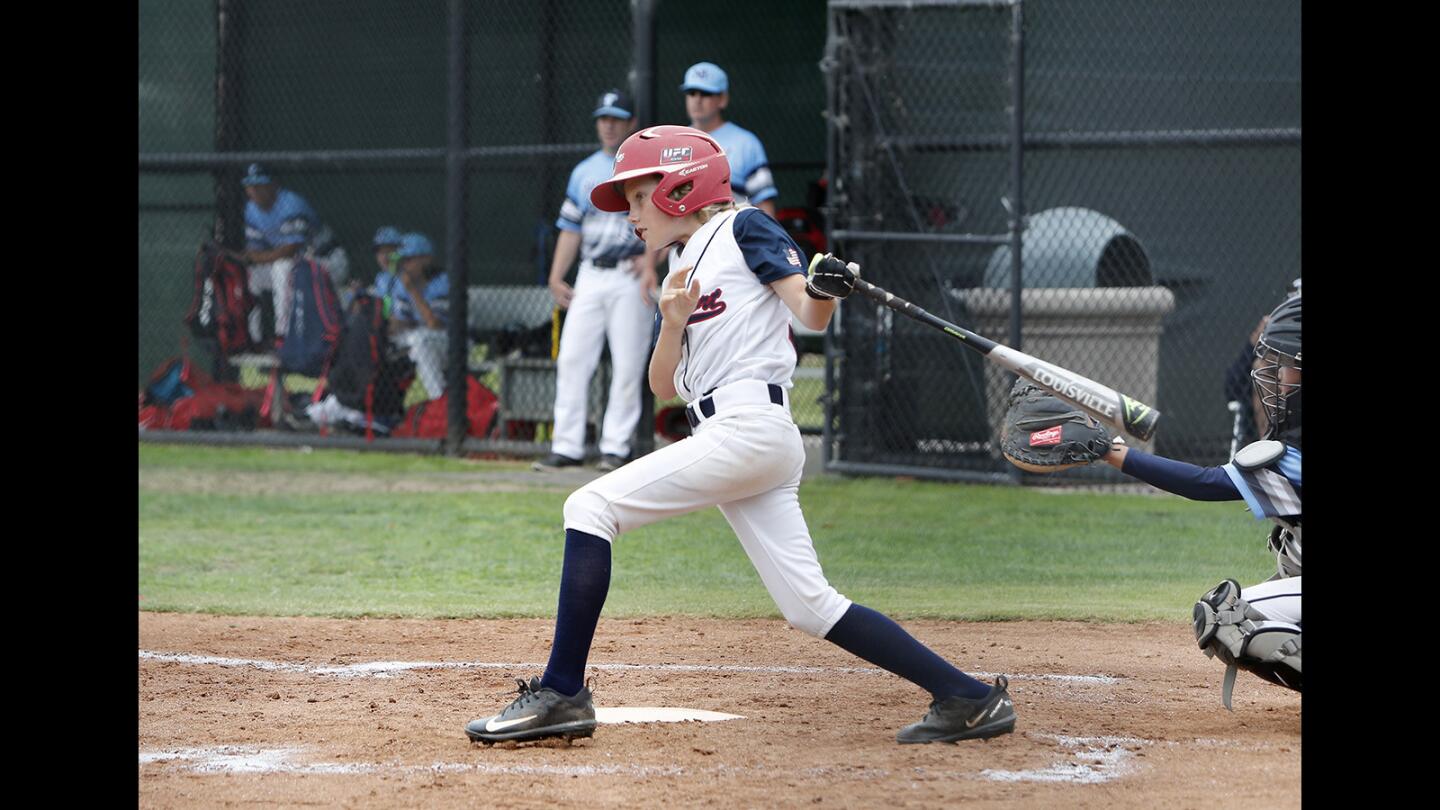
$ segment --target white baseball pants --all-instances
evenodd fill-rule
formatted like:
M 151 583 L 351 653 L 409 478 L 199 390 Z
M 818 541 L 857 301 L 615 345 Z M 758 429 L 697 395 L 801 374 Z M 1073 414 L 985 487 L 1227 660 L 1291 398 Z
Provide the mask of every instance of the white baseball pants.
M 797 498 L 805 457 L 801 439 L 787 406 L 772 404 L 765 383 L 742 380 L 714 391 L 715 415 L 700 422 L 693 435 L 636 460 L 588 484 L 568 497 L 564 509 L 565 526 L 613 541 L 620 533 L 670 517 L 718 505 L 785 619 L 799 630 L 823 638 L 851 606 L 851 601 L 836 591 L 824 576 Z
M 1241 598 L 1269 619 L 1301 625 L 1302 577 L 1296 576 L 1286 578 L 1270 580 L 1254 585 L 1241 587 Z
M 416 366 L 416 373 L 430 398 L 437 398 L 445 392 L 445 365 L 447 357 L 448 333 L 443 329 L 431 329 L 424 327 L 416 327 L 401 333 L 393 338 L 395 343 L 406 348 L 409 356 Z
M 291 306 L 291 291 L 289 283 L 289 274 L 295 263 L 294 259 L 286 258 L 267 263 L 253 264 L 248 269 L 248 286 L 252 295 L 258 296 L 267 291 L 273 291 L 275 335 L 282 337 L 287 335 Z M 251 316 L 258 324 L 259 312 L 258 307 Z M 252 329 L 252 334 L 259 334 L 259 329 Z
M 642 302 L 639 280 L 630 272 L 628 261 L 612 269 L 597 269 L 587 261 L 581 263 L 568 312 L 564 321 L 557 360 L 552 452 L 575 459 L 583 459 L 590 381 L 596 370 L 604 343 L 608 340 L 612 365 L 612 378 L 599 440 L 600 453 L 628 457 L 631 438 L 641 413 L 640 398 L 653 322 L 653 309 Z

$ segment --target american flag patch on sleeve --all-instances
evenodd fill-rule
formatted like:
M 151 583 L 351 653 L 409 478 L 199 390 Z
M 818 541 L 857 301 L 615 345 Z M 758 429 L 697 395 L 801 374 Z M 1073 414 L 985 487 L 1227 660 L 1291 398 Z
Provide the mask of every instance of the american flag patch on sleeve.
M 797 250 L 794 248 L 786 248 L 786 254 L 787 260 L 792 266 L 799 267 L 803 266 Z

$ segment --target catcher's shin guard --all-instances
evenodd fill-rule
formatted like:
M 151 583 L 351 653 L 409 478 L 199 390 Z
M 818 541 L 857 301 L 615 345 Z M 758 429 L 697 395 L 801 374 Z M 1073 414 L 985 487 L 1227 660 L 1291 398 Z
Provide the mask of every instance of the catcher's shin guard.
M 1227 579 L 1208 592 L 1195 604 L 1193 612 L 1194 628 L 1198 644 L 1207 656 L 1218 658 L 1227 665 L 1221 699 L 1227 709 L 1232 709 L 1231 700 L 1237 669 L 1245 669 L 1268 681 L 1300 691 L 1302 683 L 1301 652 L 1301 627 L 1290 623 L 1271 620 L 1242 599 L 1238 582 Z

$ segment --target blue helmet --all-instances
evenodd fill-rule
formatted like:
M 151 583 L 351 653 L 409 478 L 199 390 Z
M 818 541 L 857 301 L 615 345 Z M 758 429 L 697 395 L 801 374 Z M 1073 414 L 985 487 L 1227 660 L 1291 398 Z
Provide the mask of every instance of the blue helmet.
M 426 255 L 434 255 L 433 245 L 425 235 L 417 232 L 405 234 L 402 238 L 397 255 L 402 259 Z
M 403 237 L 400 231 L 396 228 L 392 226 L 381 226 L 375 233 L 372 242 L 372 247 L 377 248 L 388 245 L 393 246 L 399 246 L 403 242 Z

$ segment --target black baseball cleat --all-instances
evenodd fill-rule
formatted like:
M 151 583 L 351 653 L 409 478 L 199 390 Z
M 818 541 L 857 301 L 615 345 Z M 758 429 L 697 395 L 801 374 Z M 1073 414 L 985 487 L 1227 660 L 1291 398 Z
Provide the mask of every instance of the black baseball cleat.
M 476 719 L 467 724 L 464 730 L 471 741 L 489 744 L 508 741 L 521 742 L 557 737 L 591 737 L 596 726 L 596 717 L 590 689 L 585 687 L 573 697 L 565 697 L 553 689 L 540 687 L 540 678 L 532 678 L 529 683 L 517 678 L 519 696 L 500 713 L 491 717 Z
M 1013 732 L 1016 720 L 1013 702 L 1007 692 L 1008 680 L 1004 675 L 999 675 L 987 696 L 979 699 L 968 699 L 957 696 L 933 703 L 922 721 L 902 728 L 896 735 L 897 743 L 957 742 L 962 740 L 987 738 Z
M 603 472 L 609 472 L 617 469 L 627 463 L 627 460 L 623 457 L 611 454 L 603 454 L 596 466 L 597 470 Z
M 570 467 L 578 467 L 583 465 L 583 460 L 572 458 L 555 453 L 552 453 L 547 456 L 533 463 L 532 469 L 536 471 L 552 471 Z

